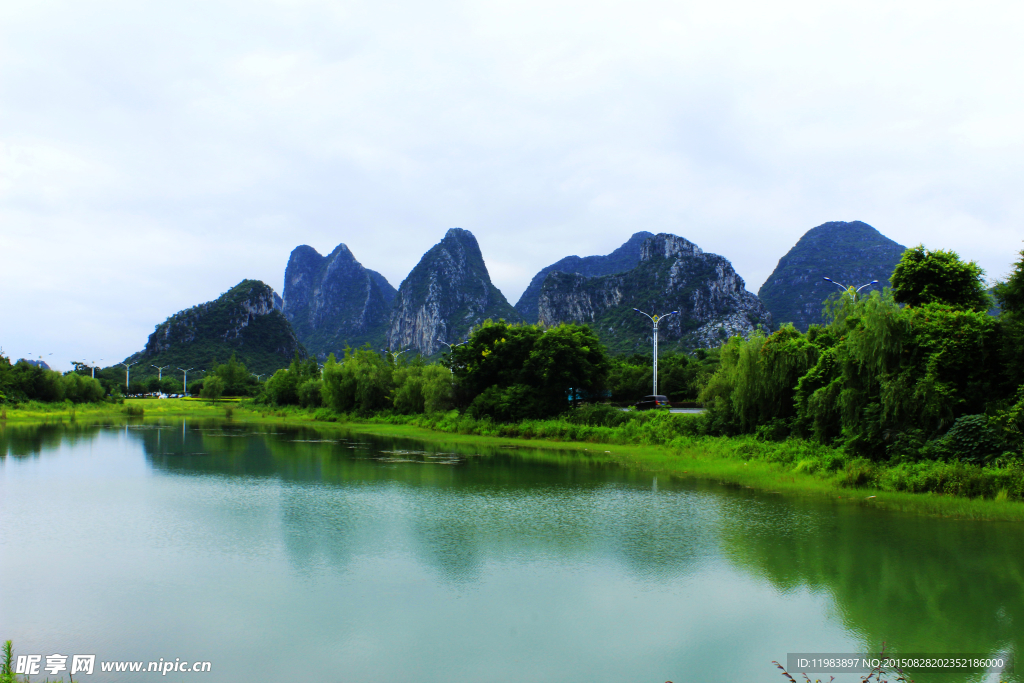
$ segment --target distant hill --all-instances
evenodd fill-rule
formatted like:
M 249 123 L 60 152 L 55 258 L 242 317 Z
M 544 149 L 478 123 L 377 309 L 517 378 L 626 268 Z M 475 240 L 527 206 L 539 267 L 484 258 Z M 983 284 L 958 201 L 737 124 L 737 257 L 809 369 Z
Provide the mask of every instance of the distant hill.
M 789 321 L 804 332 L 811 324 L 821 323 L 823 303 L 828 296 L 840 291 L 837 286 L 823 280 L 825 276 L 844 285 L 857 287 L 876 279 L 880 283 L 872 287 L 879 289 L 890 286 L 889 278 L 906 248 L 883 235 L 873 227 L 860 221 L 846 222 L 837 221 L 825 223 L 806 232 L 789 252 L 780 259 L 776 268 L 759 290 L 758 296 L 771 313 L 776 326 Z
M 575 255 L 566 257 L 542 269 L 534 276 L 514 307 L 527 322 L 534 323 L 538 322 L 538 302 L 544 280 L 550 272 L 575 273 L 589 277 L 596 277 L 629 271 L 636 267 L 640 260 L 641 246 L 646 239 L 655 236 L 651 233 L 642 231 L 633 234 L 626 242 L 609 254 L 581 257 Z
M 518 322 L 521 317 L 491 281 L 476 238 L 467 230 L 453 227 L 440 242 L 427 251 L 400 286 L 393 305 L 386 340 L 387 348 L 394 350 L 410 348 L 428 356 L 446 348 L 439 340 L 450 343 L 464 340 L 472 327 L 489 318 Z
M 376 349 L 382 346 L 387 332 L 391 309 L 396 291 L 381 274 L 363 267 L 345 244 L 339 244 L 329 256 L 325 257 L 309 246 L 303 245 L 292 250 L 285 272 L 283 311 L 299 339 L 311 354 L 324 359 L 332 352 L 339 356 L 346 345 L 358 347 L 368 342 Z
M 125 360 L 130 363 L 139 361 L 132 371 L 132 378 L 157 375 L 152 366 L 171 366 L 165 373 L 175 372 L 177 367 L 209 370 L 215 363 L 225 363 L 233 353 L 254 373 L 268 373 L 288 365 L 297 350 L 304 358 L 305 351 L 279 307 L 273 288 L 257 280 L 244 280 L 216 299 L 176 313 L 155 328 L 143 350 Z
M 571 322 L 589 324 L 611 351 L 618 353 L 650 350 L 652 335 L 651 320 L 634 311 L 634 307 L 651 314 L 664 315 L 678 309 L 679 314 L 666 318 L 659 328 L 659 346 L 661 350 L 685 350 L 702 347 L 715 347 L 734 334 L 748 335 L 758 325 L 771 329 L 771 316 L 755 295 L 746 290 L 744 282 L 726 258 L 705 252 L 684 238 L 668 234 L 658 234 L 642 241 L 638 264 L 627 272 L 597 277 L 587 277 L 578 273 L 551 272 L 544 280 L 539 298 L 539 321 L 547 325 Z

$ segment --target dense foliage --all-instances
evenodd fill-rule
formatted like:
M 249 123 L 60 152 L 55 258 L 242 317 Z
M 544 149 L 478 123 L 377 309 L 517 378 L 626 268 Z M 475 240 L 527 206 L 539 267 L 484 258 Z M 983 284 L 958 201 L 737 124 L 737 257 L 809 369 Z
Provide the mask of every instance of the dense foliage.
M 599 398 L 605 387 L 609 366 L 607 355 L 594 332 L 588 326 L 565 324 L 545 329 L 536 325 L 511 325 L 507 323 L 487 321 L 473 332 L 467 344 L 453 348 L 450 361 L 463 400 L 469 403 L 469 412 L 475 416 L 488 416 L 500 421 L 514 421 L 559 415 L 578 401 Z
M 12 365 L 8 357 L 0 355 L 0 403 L 16 403 L 26 401 L 56 402 L 67 401 L 74 403 L 82 403 L 100 401 L 106 394 L 100 383 L 95 379 L 73 371 L 66 374 L 42 368 L 23 360 Z
M 700 389 L 717 367 L 720 355 L 720 349 L 699 349 L 692 355 L 674 352 L 659 354 L 659 380 L 658 393 L 669 397 L 670 401 L 695 401 Z M 611 401 L 619 403 L 632 403 L 653 392 L 653 359 L 651 353 L 611 356 L 608 383 Z
M 407 360 L 390 354 L 380 355 L 367 346 L 354 350 L 348 347 L 339 361 L 332 353 L 321 371 L 315 361 L 296 358 L 288 369 L 279 370 L 268 380 L 260 397 L 264 403 L 279 405 L 325 406 L 337 412 L 367 415 L 387 411 L 402 414 L 434 413 L 458 408 L 474 415 L 502 421 L 547 417 L 565 412 L 575 403 L 600 397 L 606 388 L 609 360 L 593 332 L 585 326 L 563 325 L 547 329 L 536 326 L 487 321 L 474 330 L 468 342 L 455 348 L 440 364 L 426 364 L 419 355 Z
M 1006 384 L 1007 361 L 1013 357 L 1002 319 L 989 316 L 977 266 L 964 264 L 948 252 L 926 252 L 920 247 L 900 264 L 921 264 L 917 256 L 941 255 L 912 275 L 906 267 L 901 277 L 893 276 L 907 305 L 901 306 L 892 292 L 874 293 L 857 301 L 845 295 L 830 308 L 831 322 L 825 327 L 812 326 L 805 335 L 787 325 L 770 336 L 754 335 L 749 339 L 732 338 L 722 351 L 720 368 L 705 386 L 700 397 L 708 408 L 708 431 L 726 434 L 753 433 L 770 440 L 796 435 L 841 448 L 852 456 L 893 463 L 932 460 L 985 464 L 1021 456 L 1020 421 L 1024 411 L 1024 391 Z M 965 274 L 958 287 L 938 287 L 920 273 L 937 272 L 940 264 L 947 274 Z M 1021 277 L 1019 263 L 1011 283 Z
M 951 306 L 979 311 L 986 311 L 992 305 L 983 282 L 984 271 L 974 262 L 963 262 L 956 252 L 943 250 L 927 250 L 922 244 L 905 251 L 891 278 L 895 302 L 912 306 L 919 306 L 930 303 L 942 303 Z
M 994 295 L 1001 309 L 1000 318 L 1002 336 L 1000 353 L 1004 374 L 1004 384 L 1007 391 L 1024 384 L 1024 251 L 1021 251 L 1010 276 L 995 287 Z

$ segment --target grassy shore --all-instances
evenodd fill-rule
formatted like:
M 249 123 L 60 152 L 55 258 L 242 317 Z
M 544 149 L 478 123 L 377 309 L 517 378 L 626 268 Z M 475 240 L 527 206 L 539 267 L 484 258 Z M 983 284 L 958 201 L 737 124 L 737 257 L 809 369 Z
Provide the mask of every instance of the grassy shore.
M 452 413 L 432 416 L 381 416 L 365 418 L 292 408 L 266 408 L 247 403 L 170 399 L 129 399 L 124 405 L 106 404 L 79 407 L 35 405 L 9 410 L 0 425 L 65 422 L 116 422 L 129 419 L 226 418 L 245 423 L 304 424 L 328 431 L 342 430 L 468 445 L 530 446 L 528 457 L 570 463 L 584 459 L 597 463 L 607 462 L 658 474 L 706 479 L 776 493 L 822 497 L 849 504 L 921 514 L 968 519 L 1024 521 L 1024 469 L 1017 462 L 1003 467 L 980 467 L 958 463 L 906 463 L 892 466 L 847 457 L 838 449 L 795 439 L 779 442 L 759 441 L 752 437 L 710 437 L 693 433 L 693 416 L 653 414 L 612 427 L 591 426 L 560 420 L 534 421 L 505 426 Z

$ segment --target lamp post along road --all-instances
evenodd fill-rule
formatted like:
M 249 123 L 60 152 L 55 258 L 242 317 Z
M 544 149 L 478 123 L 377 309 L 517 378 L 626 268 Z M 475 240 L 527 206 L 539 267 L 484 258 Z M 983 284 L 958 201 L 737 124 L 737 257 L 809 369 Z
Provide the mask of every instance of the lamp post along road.
M 875 284 L 879 284 L 876 279 L 857 288 L 851 286 L 847 286 L 837 282 L 828 277 L 823 277 L 823 280 L 830 282 L 838 286 L 846 292 L 850 294 L 852 299 L 856 302 L 857 296 L 861 290 Z
M 136 361 L 135 363 L 127 364 L 122 362 L 117 364 L 125 366 L 126 370 L 126 393 L 130 392 L 130 385 L 129 381 L 130 375 L 130 367 L 138 363 L 140 361 Z
M 158 382 L 163 380 L 162 379 L 162 370 L 167 368 L 171 366 L 161 366 L 150 365 L 158 370 Z
M 672 315 L 677 315 L 679 311 L 673 311 L 667 314 L 661 316 L 648 314 L 635 308 L 633 310 L 646 316 L 652 321 L 653 325 L 653 394 L 658 396 L 658 337 L 659 323 L 664 319 Z
M 183 372 L 183 389 L 182 393 L 187 395 L 187 372 L 192 370 L 195 368 L 183 369 L 179 367 L 178 369 Z

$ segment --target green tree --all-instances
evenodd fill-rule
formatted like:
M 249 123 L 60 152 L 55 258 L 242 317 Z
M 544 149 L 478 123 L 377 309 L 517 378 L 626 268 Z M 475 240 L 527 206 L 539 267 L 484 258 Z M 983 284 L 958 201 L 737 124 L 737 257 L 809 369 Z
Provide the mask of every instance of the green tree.
M 323 370 L 323 402 L 332 409 L 339 412 L 348 412 L 355 411 L 365 415 L 389 408 L 389 396 L 392 392 L 394 367 L 389 360 L 377 354 L 367 345 L 355 351 L 349 348 L 345 348 L 343 360 L 339 363 L 331 353 Z
M 236 354 L 233 353 L 228 363 L 215 366 L 212 372 L 224 382 L 224 396 L 249 396 L 256 392 L 258 385 L 257 381 L 247 369 L 245 365 L 238 360 Z
M 404 414 L 427 413 L 450 410 L 453 406 L 453 377 L 449 368 L 436 364 L 431 365 L 413 364 L 397 368 L 393 374 L 393 387 L 390 398 L 395 411 Z
M 462 400 L 468 403 L 472 414 L 504 421 L 549 417 L 564 412 L 579 398 L 596 398 L 605 389 L 609 366 L 608 358 L 596 336 L 587 326 L 565 325 L 544 329 L 534 325 L 511 325 L 504 322 L 485 321 L 471 336 L 469 342 L 454 349 L 448 362 L 454 370 Z
M 1024 383 L 1024 251 L 1021 251 L 1012 271 L 1005 281 L 995 286 L 994 295 L 1001 308 L 1000 318 L 1001 326 L 1001 355 L 1004 366 L 1006 386 L 1011 392 Z
M 76 372 L 70 372 L 62 377 L 65 399 L 76 403 L 95 402 L 100 401 L 103 397 L 105 393 L 99 381 L 85 375 L 80 374 Z
M 288 368 L 276 371 L 263 385 L 262 401 L 278 405 L 300 405 L 299 387 L 308 380 L 319 378 L 320 374 L 319 366 L 314 358 L 303 360 L 297 352 Z
M 943 250 L 926 250 L 922 244 L 905 251 L 891 278 L 892 290 L 896 302 L 912 306 L 920 306 L 931 302 L 976 311 L 985 311 L 992 305 L 984 285 L 984 271 L 973 261 L 963 262 L 956 252 Z
M 323 383 L 321 379 L 317 378 L 309 378 L 302 382 L 298 387 L 297 392 L 299 401 L 299 405 L 305 408 L 316 408 L 321 406 L 323 402 L 322 395 L 322 389 Z
M 220 398 L 225 390 L 226 384 L 222 378 L 216 375 L 204 378 L 203 385 L 200 395 L 203 398 L 210 400 L 216 400 Z
M 833 323 L 831 337 L 839 342 L 823 351 L 812 368 L 798 381 L 795 395 L 798 430 L 822 441 L 841 440 L 852 453 L 878 459 L 915 456 L 924 443 L 942 436 L 962 416 L 984 413 L 988 402 L 999 396 L 998 338 L 996 320 L 984 312 L 935 303 L 901 309 L 890 296 L 873 295 L 852 305 Z

